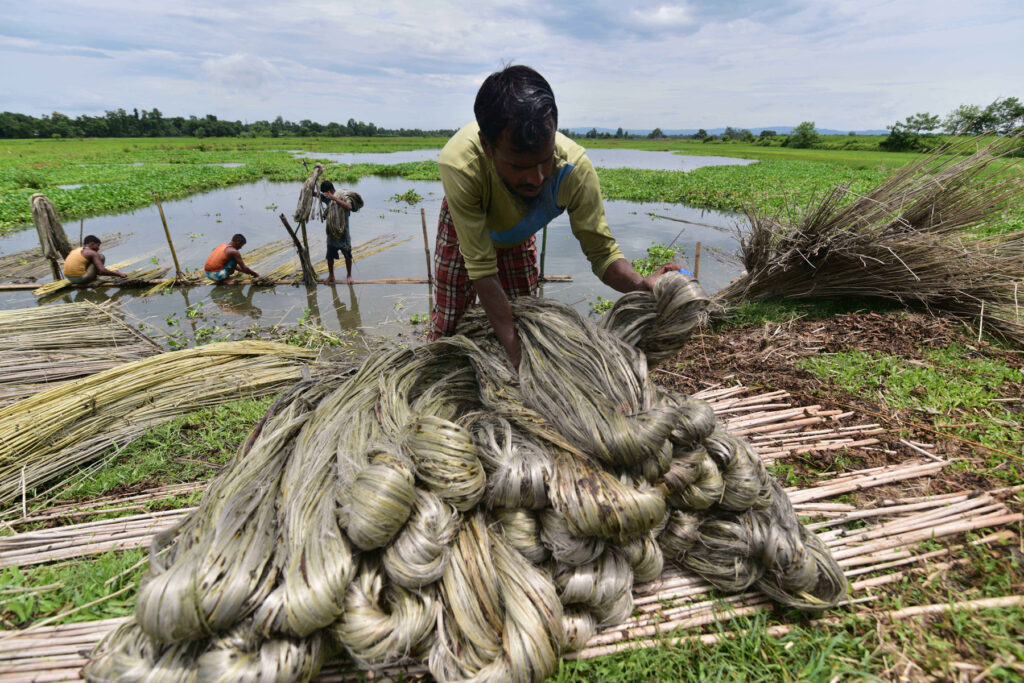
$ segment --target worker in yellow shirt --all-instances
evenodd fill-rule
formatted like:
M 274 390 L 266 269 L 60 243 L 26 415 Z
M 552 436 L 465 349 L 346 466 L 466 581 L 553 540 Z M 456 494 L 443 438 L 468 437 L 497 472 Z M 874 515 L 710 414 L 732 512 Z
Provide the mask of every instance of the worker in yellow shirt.
M 83 246 L 70 251 L 64 261 L 64 274 L 66 279 L 73 284 L 86 284 L 92 282 L 100 275 L 104 275 L 123 278 L 127 275 L 120 271 L 105 269 L 105 255 L 99 253 L 101 242 L 99 238 L 93 235 L 87 235 L 83 241 Z
M 518 367 L 521 353 L 508 296 L 537 295 L 538 279 L 535 233 L 563 212 L 568 210 L 571 228 L 594 272 L 604 283 L 621 292 L 650 289 L 661 274 L 680 267 L 671 263 L 646 279 L 637 274 L 612 237 L 605 217 L 597 174 L 584 149 L 557 131 L 557 109 L 551 87 L 541 75 L 527 66 L 513 65 L 490 75 L 479 88 L 474 105 L 476 122 L 463 127 L 450 139 L 440 154 L 439 169 L 445 194 L 441 207 L 435 251 L 435 298 L 430 339 L 453 333 L 464 310 L 478 298 L 513 364 Z

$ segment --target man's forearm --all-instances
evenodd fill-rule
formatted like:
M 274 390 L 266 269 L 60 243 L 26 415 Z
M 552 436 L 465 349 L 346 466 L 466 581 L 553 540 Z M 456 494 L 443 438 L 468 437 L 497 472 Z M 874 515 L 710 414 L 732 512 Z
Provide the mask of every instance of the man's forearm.
M 645 291 L 653 291 L 656 280 L 667 272 L 679 270 L 681 266 L 674 262 L 663 265 L 656 271 L 645 278 L 635 271 L 629 261 L 623 258 L 615 261 L 607 268 L 602 278 L 604 283 L 620 292 Z
M 643 277 L 636 273 L 631 264 L 626 259 L 622 258 L 615 261 L 606 269 L 601 279 L 607 285 L 620 292 L 628 292 L 646 289 Z
M 520 359 L 520 343 L 515 331 L 511 307 L 497 275 L 493 275 L 472 281 L 481 303 L 496 334 L 509 356 L 514 366 L 518 368 Z

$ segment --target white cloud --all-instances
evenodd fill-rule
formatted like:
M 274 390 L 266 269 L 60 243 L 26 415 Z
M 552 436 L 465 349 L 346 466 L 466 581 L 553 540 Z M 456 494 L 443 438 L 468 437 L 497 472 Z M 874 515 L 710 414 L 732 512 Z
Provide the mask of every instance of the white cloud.
M 879 128 L 920 110 L 944 114 L 962 102 L 984 104 L 1000 96 L 1024 96 L 1024 19 L 1017 0 L 992 0 L 971 4 L 950 0 L 775 0 L 770 4 L 752 0 L 652 0 L 625 6 L 611 0 L 576 1 L 504 0 L 498 3 L 471 3 L 459 0 L 381 0 L 363 5 L 332 0 L 179 2 L 169 6 L 125 0 L 52 0 L 42 6 L 11 5 L 0 28 L 0 84 L 4 109 L 39 115 L 57 110 L 73 115 L 120 107 L 159 108 L 167 115 L 212 114 L 229 119 L 362 120 L 389 127 L 456 127 L 471 119 L 474 94 L 483 77 L 509 59 L 536 67 L 553 85 L 558 98 L 561 125 L 662 128 L 793 125 L 803 120 L 838 129 Z
M 649 10 L 636 9 L 632 11 L 631 15 L 636 22 L 643 25 L 660 28 L 670 28 L 687 26 L 693 23 L 692 15 L 685 6 L 671 5 L 661 5 Z
M 258 91 L 280 78 L 280 73 L 272 64 L 258 56 L 240 53 L 236 53 L 227 56 L 208 59 L 202 63 L 203 72 L 215 83 L 231 91 Z

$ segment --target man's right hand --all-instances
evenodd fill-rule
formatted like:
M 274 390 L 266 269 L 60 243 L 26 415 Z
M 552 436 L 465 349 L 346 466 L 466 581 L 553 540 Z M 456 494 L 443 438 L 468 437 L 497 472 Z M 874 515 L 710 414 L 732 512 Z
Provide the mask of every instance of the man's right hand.
M 513 328 L 510 338 L 501 340 L 504 347 L 514 368 L 518 371 L 521 361 L 521 343 L 517 334 Z

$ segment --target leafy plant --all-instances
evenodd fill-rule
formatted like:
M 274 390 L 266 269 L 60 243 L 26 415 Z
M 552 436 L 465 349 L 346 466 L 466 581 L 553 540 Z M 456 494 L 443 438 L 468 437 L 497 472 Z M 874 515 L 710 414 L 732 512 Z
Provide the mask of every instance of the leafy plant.
M 404 202 L 411 206 L 423 201 L 423 197 L 416 192 L 415 189 L 410 189 L 403 193 L 397 193 L 390 197 L 387 201 L 398 202 Z

